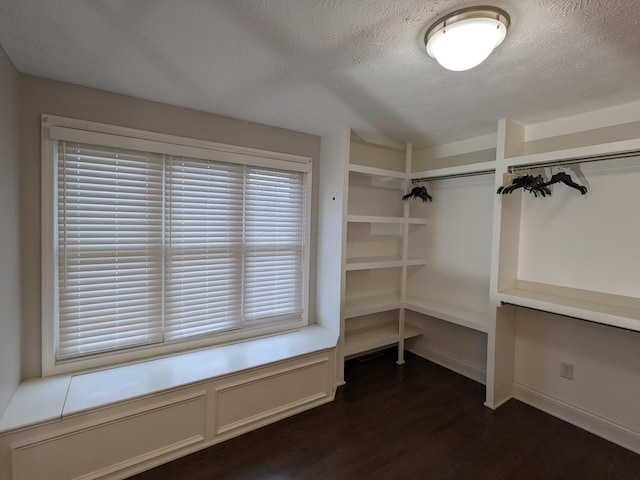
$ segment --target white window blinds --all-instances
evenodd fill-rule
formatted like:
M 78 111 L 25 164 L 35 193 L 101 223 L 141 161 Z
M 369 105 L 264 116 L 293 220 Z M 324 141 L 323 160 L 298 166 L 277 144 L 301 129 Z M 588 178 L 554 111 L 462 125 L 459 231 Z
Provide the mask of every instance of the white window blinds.
M 170 157 L 168 164 L 166 227 L 168 246 L 166 284 L 166 338 L 173 339 L 242 327 L 242 287 L 243 197 L 243 166 L 224 164 L 213 164 L 207 161 Z
M 245 293 L 244 314 L 246 322 L 254 324 L 266 322 L 272 317 L 281 317 L 293 320 L 301 317 L 302 287 L 299 280 L 302 276 L 303 255 L 301 237 L 303 233 L 300 226 L 304 224 L 305 205 L 304 186 L 301 175 L 291 172 L 275 172 L 267 169 L 246 167 L 245 174 L 246 179 L 244 196 L 245 202 L 244 284 L 242 289 Z
M 303 315 L 304 259 L 306 204 L 305 173 L 106 147 L 58 140 L 58 313 L 57 358 L 62 359 L 156 343 L 167 342 L 244 328 L 300 321 Z
M 160 341 L 162 334 L 162 177 L 163 173 L 162 156 L 126 150 L 60 142 L 58 160 L 58 225 L 59 293 L 58 358 L 75 357 L 98 351 L 113 350 Z

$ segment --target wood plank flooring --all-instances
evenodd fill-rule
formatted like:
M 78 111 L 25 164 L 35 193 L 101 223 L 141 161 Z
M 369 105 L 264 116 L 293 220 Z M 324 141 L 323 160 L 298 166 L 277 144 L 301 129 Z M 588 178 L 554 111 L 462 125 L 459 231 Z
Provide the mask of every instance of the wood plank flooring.
M 334 402 L 271 425 L 132 477 L 136 480 L 166 479 L 181 480 L 227 479 L 240 480 L 275 480 L 444 479 L 546 479 L 593 479 L 640 480 L 640 456 L 519 402 L 512 400 L 496 411 L 483 407 L 484 387 L 472 381 L 409 353 L 405 366 L 394 365 L 395 352 L 391 350 L 378 357 L 362 362 L 353 359 L 346 364 L 346 385 L 339 388 Z

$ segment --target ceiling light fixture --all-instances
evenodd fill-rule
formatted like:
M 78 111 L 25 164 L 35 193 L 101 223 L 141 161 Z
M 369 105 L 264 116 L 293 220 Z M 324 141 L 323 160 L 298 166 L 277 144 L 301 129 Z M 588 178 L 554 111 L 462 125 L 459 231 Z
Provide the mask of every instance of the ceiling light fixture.
M 506 12 L 498 8 L 487 6 L 477 6 L 455 11 L 447 15 L 429 27 L 424 37 L 427 53 L 434 58 L 445 68 L 455 71 L 464 71 L 475 67 L 484 61 L 491 53 L 504 39 L 510 24 L 510 18 Z

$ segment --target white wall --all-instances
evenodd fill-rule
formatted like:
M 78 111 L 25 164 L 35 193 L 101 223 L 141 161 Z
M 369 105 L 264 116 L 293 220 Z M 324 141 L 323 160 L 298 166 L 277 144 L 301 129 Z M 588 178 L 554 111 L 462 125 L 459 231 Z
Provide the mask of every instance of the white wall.
M 517 310 L 514 381 L 516 397 L 521 397 L 519 387 L 525 387 L 525 401 L 571 420 L 576 412 L 582 412 L 585 425 L 589 430 L 591 421 L 631 431 L 636 437 L 636 444 L 640 435 L 640 333 L 547 313 L 522 308 Z M 574 365 L 574 375 L 572 381 L 560 377 L 560 361 Z M 562 415 L 567 411 L 573 411 L 572 415 Z
M 19 200 L 18 183 L 18 167 L 19 163 L 18 150 L 17 110 L 18 94 L 18 72 L 0 46 L 0 226 L 0 385 L 0 414 L 4 409 L 12 396 L 20 380 L 20 336 L 21 332 L 20 297 L 20 268 L 19 225 L 18 204 Z

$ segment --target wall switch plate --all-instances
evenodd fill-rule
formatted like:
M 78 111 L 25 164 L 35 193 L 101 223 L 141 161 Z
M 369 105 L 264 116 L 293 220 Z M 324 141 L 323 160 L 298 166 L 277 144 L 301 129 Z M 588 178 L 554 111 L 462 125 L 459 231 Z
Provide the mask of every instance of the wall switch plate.
M 573 364 L 570 364 L 565 362 L 561 362 L 560 367 L 560 375 L 561 377 L 569 380 L 573 380 L 573 368 L 574 368 Z

